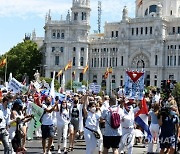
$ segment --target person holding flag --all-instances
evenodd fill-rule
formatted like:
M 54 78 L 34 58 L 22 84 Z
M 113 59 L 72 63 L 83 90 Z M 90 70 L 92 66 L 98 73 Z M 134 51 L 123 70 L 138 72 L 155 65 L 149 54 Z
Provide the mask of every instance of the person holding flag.
M 122 117 L 121 122 L 122 134 L 121 143 L 120 141 L 119 151 L 122 152 L 126 146 L 128 150 L 128 154 L 133 154 L 133 148 L 135 135 L 134 132 L 134 125 L 135 123 L 134 118 L 134 114 L 133 107 L 132 104 L 134 103 L 128 100 L 124 100 L 124 104 Z
M 46 141 L 47 137 L 49 139 L 48 143 L 48 147 L 47 150 L 48 154 L 51 154 L 50 149 L 53 142 L 54 133 L 53 120 L 53 112 L 57 106 L 59 102 L 57 101 L 56 100 L 54 105 L 51 105 L 51 98 L 50 96 L 46 96 L 44 104 L 42 106 L 43 110 L 44 108 L 44 112 L 43 114 L 40 121 L 41 121 L 42 125 L 41 124 L 42 138 L 43 154 L 46 154 Z

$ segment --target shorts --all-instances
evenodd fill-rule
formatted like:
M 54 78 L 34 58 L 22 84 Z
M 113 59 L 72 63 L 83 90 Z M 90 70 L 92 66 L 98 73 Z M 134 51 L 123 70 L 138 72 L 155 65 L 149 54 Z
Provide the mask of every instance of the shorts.
M 42 139 L 48 139 L 46 138 L 54 137 L 54 129 L 53 125 L 41 125 L 42 137 Z
M 119 147 L 121 136 L 103 136 L 103 144 L 105 148 L 109 149 L 110 148 L 114 148 L 115 149 L 119 148 Z
M 79 119 L 71 119 L 70 128 L 71 129 L 72 128 L 76 131 L 80 130 L 79 129 Z

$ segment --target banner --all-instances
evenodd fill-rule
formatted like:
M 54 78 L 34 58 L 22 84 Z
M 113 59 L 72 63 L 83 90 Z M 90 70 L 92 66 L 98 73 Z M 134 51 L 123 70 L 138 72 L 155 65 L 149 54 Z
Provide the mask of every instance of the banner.
M 125 96 L 130 99 L 136 99 L 141 100 L 143 99 L 144 83 L 144 72 L 132 71 L 126 71 L 125 84 Z
M 38 106 L 34 103 L 32 105 L 32 113 L 34 116 L 34 118 L 30 121 L 28 129 L 27 136 L 32 139 L 33 139 L 33 135 L 34 131 L 36 131 L 41 125 L 40 119 L 44 111 L 43 110 L 43 109 Z
M 76 88 L 81 88 L 82 87 L 82 83 L 77 81 L 73 81 L 73 88 L 78 89 Z
M 89 89 L 90 91 L 95 93 L 98 94 L 101 90 L 101 85 L 97 85 L 96 83 L 90 83 L 89 85 Z
M 18 93 L 22 92 L 23 94 L 27 92 L 28 90 L 29 89 L 14 78 L 12 78 L 9 83 L 9 87 L 8 88 L 14 93 Z

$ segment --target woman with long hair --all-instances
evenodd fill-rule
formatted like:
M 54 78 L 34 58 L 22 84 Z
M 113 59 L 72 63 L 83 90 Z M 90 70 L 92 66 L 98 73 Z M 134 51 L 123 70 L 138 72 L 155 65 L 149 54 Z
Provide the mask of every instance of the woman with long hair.
M 56 110 L 57 125 L 57 129 L 58 143 L 58 153 L 61 153 L 61 146 L 60 146 L 62 134 L 63 136 L 63 147 L 64 153 L 67 153 L 66 149 L 67 143 L 67 139 L 68 127 L 70 116 L 69 118 L 70 113 L 69 115 L 69 110 L 67 106 L 67 102 L 65 101 L 63 101 L 62 104 L 59 104 Z
M 150 131 L 152 136 L 152 140 L 150 142 L 149 140 L 148 147 L 148 152 L 151 153 L 153 152 L 153 144 L 157 143 L 157 147 L 156 152 L 159 152 L 160 151 L 159 140 L 158 142 L 159 137 L 160 127 L 158 123 L 158 117 L 157 117 L 159 112 L 160 106 L 159 108 L 159 103 L 155 103 L 152 108 L 149 112 L 149 117 L 151 122 L 150 127 Z
M 24 116 L 22 112 L 22 109 L 23 105 L 21 99 L 16 99 L 13 105 L 11 113 L 10 118 L 11 119 L 9 132 L 10 134 L 10 139 L 12 140 L 14 138 L 17 124 L 16 120 L 17 121 L 18 118 L 20 121 L 20 127 L 22 134 L 22 148 L 26 151 L 25 145 L 26 137 L 26 127 L 25 123 L 31 120 L 32 116 L 33 115 L 30 115 Z

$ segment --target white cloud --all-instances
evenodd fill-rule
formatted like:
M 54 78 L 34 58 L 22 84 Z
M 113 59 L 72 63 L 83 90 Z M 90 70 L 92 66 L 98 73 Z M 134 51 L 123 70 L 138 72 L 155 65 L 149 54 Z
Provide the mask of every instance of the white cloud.
M 67 10 L 71 9 L 72 4 L 72 0 L 0 0 L 0 17 L 19 17 L 26 18 L 30 16 L 39 16 L 44 17 L 50 8 L 52 13 L 53 14 L 63 14 L 63 15 L 67 14 Z M 125 4 L 128 8 L 130 10 L 129 14 L 131 15 L 134 14 L 134 0 L 124 0 L 101 0 L 102 2 L 102 16 L 106 16 L 105 18 L 110 18 L 106 15 L 114 15 L 111 17 L 116 18 L 122 14 L 122 10 Z M 92 15 L 96 15 L 98 2 L 97 0 L 91 0 L 91 3 Z

